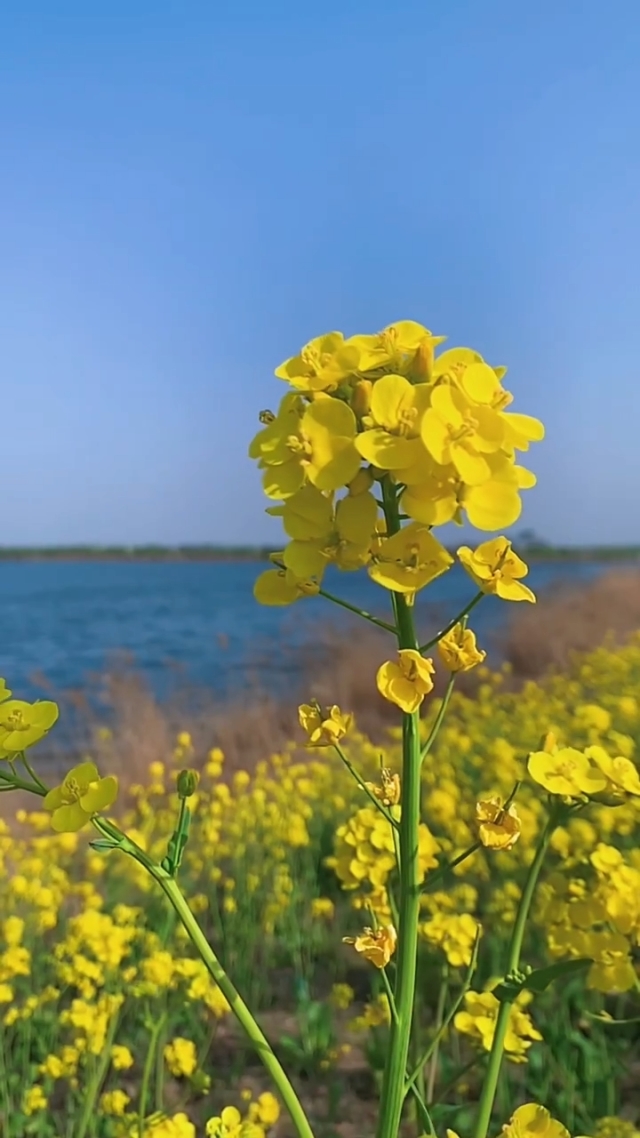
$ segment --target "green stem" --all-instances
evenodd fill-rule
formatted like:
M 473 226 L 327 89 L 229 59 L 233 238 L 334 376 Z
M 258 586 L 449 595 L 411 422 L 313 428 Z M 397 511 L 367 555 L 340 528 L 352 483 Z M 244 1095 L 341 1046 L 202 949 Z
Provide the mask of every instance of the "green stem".
M 452 870 L 476 852 L 482 847 L 482 843 L 478 841 L 450 861 L 438 866 L 429 876 L 423 888 L 423 892 L 428 893 L 434 891 L 434 886 Z
M 440 1024 L 436 1033 L 429 1043 L 405 1085 L 405 1095 L 409 1092 L 426 1064 L 439 1045 L 442 1038 L 453 1021 L 464 999 L 465 994 L 469 990 L 476 967 L 480 937 L 478 933 L 474 944 L 470 961 L 465 975 L 461 989 L 448 1012 Z
M 111 1050 L 119 1019 L 119 1013 L 117 1009 L 111 1020 L 101 1055 L 92 1078 L 90 1079 L 86 1097 L 83 1102 L 83 1109 L 75 1138 L 84 1138 L 95 1110 L 95 1106 L 98 1095 L 105 1078 L 111 1062 Z
M 427 642 L 420 646 L 419 650 L 422 654 L 432 648 L 466 616 L 467 616 L 484 597 L 484 592 L 480 591 L 437 635 Z
M 420 753 L 420 760 L 422 764 L 429 753 L 439 731 L 448 707 L 455 683 L 456 674 L 452 673 L 448 682 L 447 687 L 428 737 Z
M 11 776 L 0 772 L 0 782 L 6 783 L 6 789 L 21 789 L 36 794 L 41 797 L 45 797 L 48 792 L 47 788 L 43 786 L 41 787 L 30 782 L 25 781 L 15 774 L 13 767 L 11 769 Z
M 505 1040 L 508 1028 L 513 999 L 502 999 L 497 1016 L 495 1030 L 485 1078 L 482 1090 L 474 1134 L 474 1138 L 485 1138 L 489 1127 L 502 1064 Z M 553 808 L 545 826 L 533 861 L 530 866 L 525 885 L 519 904 L 509 946 L 506 970 L 507 977 L 519 967 L 526 924 L 537 883 L 550 840 L 557 823 L 557 815 Z
M 48 793 L 48 789 L 36 774 L 23 751 L 20 756 L 20 757 L 25 767 L 32 779 L 39 792 L 46 795 Z
M 426 1095 L 426 1103 L 431 1104 L 434 1096 L 437 1073 L 440 1042 L 442 1037 L 445 1019 L 445 1009 L 448 990 L 448 971 L 445 965 L 439 993 L 436 1014 L 436 1037 L 434 1041 L 430 1058 Z
M 228 1002 L 232 1010 L 272 1078 L 292 1119 L 299 1138 L 313 1138 L 313 1132 L 293 1087 L 264 1034 L 219 962 L 190 909 L 175 880 L 165 877 L 160 883 L 207 968 Z
M 395 627 L 389 623 L 381 619 L 375 617 L 368 612 L 330 593 L 322 588 L 319 588 L 317 595 L 321 596 L 342 608 L 358 616 L 383 630 L 391 633 L 395 635 L 396 631 Z M 274 564 L 279 568 L 283 569 L 286 567 L 281 563 L 275 560 Z
M 264 1034 L 214 953 L 181 891 L 178 883 L 131 839 L 120 831 L 114 823 L 102 817 L 97 816 L 91 820 L 99 832 L 119 843 L 119 848 L 143 865 L 160 885 L 208 970 L 228 1002 L 234 1015 L 244 1030 L 255 1050 L 274 1082 L 291 1117 L 299 1138 L 314 1138 L 312 1129 L 293 1087 Z
M 417 948 L 421 882 L 418 851 L 421 802 L 420 759 L 420 713 L 403 714 L 403 735 L 402 806 L 399 837 L 400 859 L 399 875 L 400 891 L 395 1000 L 398 1018 L 390 1024 L 389 1046 L 382 1086 L 377 1138 L 397 1138 L 404 1099 L 404 1086 L 411 1034 L 416 983 Z M 412 608 L 400 594 L 393 594 L 399 648 L 418 649 Z M 389 481 L 386 477 L 383 486 L 387 532 L 391 535 L 400 529 L 397 500 Z
M 333 744 L 334 749 L 345 766 L 360 787 L 367 795 L 373 804 L 385 818 L 393 828 L 398 829 L 398 824 L 387 809 L 383 804 L 368 787 L 365 781 L 356 769 L 338 744 Z
M 138 1130 L 139 1138 L 144 1138 L 146 1111 L 151 1075 L 157 1051 L 159 1039 L 163 1031 L 166 1021 L 166 1013 L 163 1013 L 156 1021 L 150 1032 L 148 1047 L 143 1070 L 139 1100 L 138 1117 Z

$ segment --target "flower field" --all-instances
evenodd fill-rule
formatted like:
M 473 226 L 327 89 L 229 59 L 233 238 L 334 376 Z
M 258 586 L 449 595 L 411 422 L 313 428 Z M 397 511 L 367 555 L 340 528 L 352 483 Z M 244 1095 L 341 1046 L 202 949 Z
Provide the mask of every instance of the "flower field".
M 371 685 L 397 719 L 375 743 L 358 730 L 351 709 L 310 697 L 297 710 L 304 738 L 227 773 L 221 748 L 198 749 L 185 722 L 171 746 L 154 754 L 141 780 L 118 779 L 117 743 L 104 727 L 95 733 L 101 769 L 88 753 L 52 786 L 32 750 L 55 725 L 60 711 L 53 699 L 27 703 L 0 681 L 0 790 L 31 795 L 0 833 L 0 1128 L 3 1138 L 265 1138 L 267 1134 L 305 1138 L 447 1138 L 503 1132 L 510 1138 L 634 1138 L 639 1111 L 640 775 L 635 762 L 640 735 L 640 635 L 572 658 L 565 670 L 511 689 L 505 669 L 492 674 L 469 620 L 487 593 L 508 603 L 535 603 L 526 565 L 503 534 L 454 552 L 476 589 L 466 606 L 424 643 L 415 596 L 452 566 L 455 557 L 432 531 L 452 521 L 489 533 L 513 525 L 536 476 L 516 460 L 545 434 L 537 418 L 506 410 L 514 398 L 501 384 L 506 372 L 467 347 L 435 352 L 443 340 L 415 321 L 401 321 L 374 335 L 321 335 L 275 370 L 290 387 L 275 412 L 264 411 L 249 453 L 258 463 L 271 515 L 280 518 L 288 541 L 254 585 L 258 603 L 288 607 L 320 594 L 392 639 L 391 656 L 372 669 Z M 365 571 L 388 601 L 387 616 L 376 616 L 324 590 L 329 564 L 345 572 Z M 457 677 L 472 671 L 480 682 L 465 696 Z
M 49 813 L 33 809 L 3 828 L 0 1117 L 6 1138 L 138 1134 L 138 1114 L 146 1118 L 142 1132 L 161 1138 L 191 1138 L 225 1108 L 238 1108 L 246 1136 L 288 1132 L 265 1076 L 233 1026 L 228 1005 L 145 872 L 127 857 L 92 850 L 84 833 L 51 833 Z M 339 759 L 326 750 L 309 755 L 296 746 L 226 780 L 222 753 L 194 754 L 186 730 L 172 752 L 151 765 L 146 785 L 131 785 L 120 823 L 144 849 L 161 858 L 175 824 L 175 773 L 186 763 L 201 770 L 181 881 L 206 934 L 288 1065 L 322 1135 L 342 1134 L 346 1102 L 352 1122 L 368 1118 L 385 1055 L 390 1005 L 379 973 L 340 941 L 358 933 L 370 908 L 383 924 L 394 849 L 388 827 Z M 603 747 L 609 754 L 632 757 L 640 739 L 640 637 L 618 650 L 603 648 L 577 659 L 568 675 L 528 684 L 517 694 L 501 692 L 502 675 L 488 673 L 475 699 L 454 694 L 422 779 L 424 889 L 421 906 L 415 1061 L 426 1051 L 439 1023 L 450 1022 L 419 1076 L 430 1086 L 435 1120 L 462 1131 L 482 1080 L 499 1004 L 490 987 L 503 972 L 509 932 L 544 818 L 544 789 L 527 774 L 527 757 L 548 730 L 575 748 Z M 512 1012 L 498 1097 L 504 1119 L 518 1101 L 540 1101 L 574 1133 L 627 1136 L 634 1126 L 611 1116 L 637 1117 L 639 982 L 634 961 L 640 930 L 640 799 L 632 795 L 615 806 L 594 803 L 554 831 L 522 957 L 533 968 L 563 959 L 592 957 L 593 963 L 537 996 L 523 989 Z M 521 779 L 514 803 L 522 826 L 519 840 L 502 852 L 500 832 L 444 877 L 437 870 L 480 840 L 476 802 L 509 795 Z M 354 732 L 344 744 L 347 756 L 369 780 L 377 781 L 381 750 Z M 385 767 L 398 772 L 400 744 L 391 738 L 383 756 Z M 425 737 L 439 707 L 432 703 L 422 723 Z M 470 970 L 478 927 L 482 929 L 476 970 Z M 227 1110 L 228 1133 L 237 1116 Z

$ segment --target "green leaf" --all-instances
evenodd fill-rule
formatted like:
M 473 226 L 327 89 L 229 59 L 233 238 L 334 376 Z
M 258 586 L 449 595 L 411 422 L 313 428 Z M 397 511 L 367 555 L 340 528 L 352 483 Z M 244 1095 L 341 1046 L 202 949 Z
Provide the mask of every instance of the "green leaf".
M 528 975 L 507 977 L 492 990 L 497 998 L 506 1001 L 514 1001 L 523 990 L 528 990 L 536 994 L 541 994 L 556 980 L 580 974 L 588 969 L 593 962 L 591 958 L 580 958 L 561 961 L 549 966 L 531 971 Z
M 107 838 L 98 838 L 100 839 L 95 839 L 89 842 L 90 847 L 97 852 L 103 852 L 105 853 L 120 847 L 121 843 Z
M 539 994 L 546 990 L 555 980 L 578 975 L 588 969 L 594 961 L 590 958 L 578 958 L 558 962 L 552 965 L 539 969 L 534 970 L 524 981 L 523 988 Z

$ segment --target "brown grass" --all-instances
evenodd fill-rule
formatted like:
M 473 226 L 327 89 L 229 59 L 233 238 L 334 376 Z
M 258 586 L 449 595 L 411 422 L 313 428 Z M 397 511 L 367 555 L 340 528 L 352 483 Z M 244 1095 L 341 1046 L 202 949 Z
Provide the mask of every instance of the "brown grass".
M 566 668 L 572 652 L 584 652 L 599 646 L 609 636 L 619 643 L 640 627 L 640 571 L 630 568 L 611 571 L 589 585 L 578 586 L 562 584 L 548 591 L 536 605 L 518 605 L 503 636 L 498 639 L 505 659 L 511 664 L 515 676 L 521 678 L 538 678 L 550 669 L 559 670 Z

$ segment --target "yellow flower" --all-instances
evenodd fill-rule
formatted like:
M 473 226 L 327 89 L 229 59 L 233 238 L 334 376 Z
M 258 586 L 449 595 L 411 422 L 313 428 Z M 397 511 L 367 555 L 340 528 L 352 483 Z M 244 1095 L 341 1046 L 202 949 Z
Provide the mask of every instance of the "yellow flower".
M 366 428 L 364 432 L 358 435 L 355 444 L 361 456 L 376 467 L 385 470 L 400 470 L 424 459 L 428 467 L 430 461 L 420 438 L 421 419 L 429 405 L 431 390 L 427 384 L 412 384 L 405 378 L 399 375 L 385 375 L 375 383 L 370 399 L 370 413 L 363 421 Z
M 111 1059 L 114 1069 L 119 1070 L 128 1069 L 134 1065 L 134 1059 L 128 1047 L 121 1045 L 113 1045 L 111 1049 Z
M 11 697 L 12 693 L 7 687 L 5 679 L 0 677 L 0 702 L 3 702 Z
M 54 830 L 61 833 L 78 831 L 87 823 L 94 814 L 111 806 L 116 799 L 119 782 L 115 776 L 100 777 L 96 766 L 91 762 L 84 762 L 72 769 L 65 777 L 61 785 L 49 791 L 43 801 L 44 809 L 52 812 L 51 824 Z
M 338 1010 L 343 1010 L 349 1007 L 353 1002 L 355 998 L 355 994 L 354 990 L 349 984 L 343 983 L 337 983 L 332 986 L 328 1001 Z
M 441 659 L 447 668 L 452 672 L 467 671 L 484 661 L 487 652 L 477 649 L 475 633 L 459 623 L 438 641 L 437 649 Z
M 338 706 L 334 705 L 323 711 L 318 704 L 303 705 L 299 706 L 299 722 L 308 737 L 308 745 L 312 747 L 321 747 L 330 746 L 336 743 L 345 736 L 352 726 L 353 719 L 351 715 L 343 713 Z
M 421 431 L 422 440 L 426 448 L 435 461 L 442 465 L 452 464 L 462 482 L 471 486 L 479 485 L 490 479 L 491 469 L 484 455 L 500 450 L 505 436 L 505 430 L 498 414 L 488 406 L 472 404 L 461 390 L 447 384 L 440 384 L 431 391 L 431 405 L 422 418 Z
M 502 1127 L 502 1133 L 508 1138 L 570 1138 L 568 1130 L 559 1122 L 551 1117 L 550 1113 L 545 1108 L 532 1103 L 527 1103 L 517 1108 L 509 1122 Z
M 507 850 L 512 848 L 520 837 L 521 829 L 521 822 L 514 804 L 505 809 L 501 798 L 497 796 L 478 801 L 476 805 L 476 818 L 480 840 L 485 847 L 497 850 Z
M 236 1107 L 230 1106 L 223 1109 L 220 1116 L 213 1117 L 207 1121 L 205 1131 L 208 1138 L 240 1138 L 242 1122 L 242 1116 Z
M 535 602 L 535 595 L 518 579 L 527 575 L 528 567 L 512 550 L 510 541 L 505 537 L 499 537 L 479 545 L 475 551 L 465 546 L 458 549 L 457 554 L 465 569 L 483 592 L 495 595 L 506 600 Z
M 111 1090 L 113 1091 L 103 1093 L 100 1098 L 100 1105 L 101 1109 L 105 1114 L 115 1116 L 123 1116 L 130 1101 L 130 1097 L 125 1091 L 118 1089 Z
M 256 1109 L 255 1112 L 260 1123 L 267 1127 L 273 1126 L 278 1120 L 280 1116 L 280 1107 L 277 1098 L 270 1092 L 262 1092 L 258 1097 L 255 1105 Z
M 356 476 L 360 468 L 360 456 L 355 446 L 357 423 L 354 413 L 346 403 L 328 396 L 319 396 L 307 407 L 300 424 L 302 463 L 307 479 L 320 490 L 332 491 L 349 484 Z
M 420 361 L 432 359 L 433 348 L 444 341 L 446 337 L 434 335 L 422 325 L 415 321 L 403 320 L 390 325 L 381 332 L 373 335 L 354 335 L 346 341 L 347 346 L 358 350 L 358 370 L 364 372 L 394 366 L 405 370 L 405 366 L 414 360 L 416 353 L 420 352 Z M 432 368 L 422 368 L 427 375 Z
M 58 705 L 52 701 L 37 701 L 32 704 L 25 701 L 8 699 L 4 694 L 0 707 L 0 758 L 11 757 L 23 751 L 44 737 L 57 720 L 59 713 Z
M 22 1108 L 25 1114 L 29 1116 L 46 1108 L 48 1104 L 48 1100 L 41 1086 L 35 1084 L 25 1092 L 23 1097 Z
M 360 352 L 350 341 L 345 341 L 341 332 L 332 332 L 316 338 L 305 345 L 298 356 L 288 359 L 275 370 L 275 375 L 287 381 L 298 390 L 308 392 L 319 392 L 333 389 L 359 366 Z
M 173 1041 L 165 1046 L 163 1054 L 170 1072 L 177 1077 L 192 1075 L 197 1067 L 197 1054 L 195 1045 L 192 1041 L 182 1037 L 176 1037 Z
M 355 938 L 343 937 L 343 943 L 353 945 L 356 951 L 378 968 L 383 968 L 388 964 L 395 950 L 397 941 L 397 934 L 395 929 L 391 924 L 380 928 L 375 931 L 368 927 L 364 929 L 364 932 Z
M 429 921 L 423 923 L 420 927 L 420 931 L 429 943 L 442 949 L 452 967 L 468 966 L 472 956 L 473 947 L 480 930 L 479 924 L 471 914 L 449 914 L 436 912 Z
M 603 748 L 597 745 L 592 745 L 585 750 L 585 755 L 594 761 L 599 770 L 606 776 L 609 784 L 608 789 L 619 792 L 630 794 L 634 796 L 640 796 L 640 777 L 637 769 L 632 761 L 622 756 L 611 758 Z
M 376 557 L 375 563 L 367 568 L 370 577 L 385 588 L 401 593 L 414 594 L 443 573 L 453 564 L 453 559 L 444 547 L 437 540 L 426 526 L 413 522 L 394 535 L 381 541 Z
M 258 603 L 268 606 L 285 606 L 293 603 L 303 597 L 317 594 L 319 589 L 319 583 L 310 579 L 300 579 L 291 570 L 281 568 L 266 570 L 258 576 L 254 584 L 253 594 Z
M 589 933 L 587 938 L 585 955 L 591 957 L 594 962 L 587 973 L 586 984 L 588 988 L 611 994 L 622 993 L 630 990 L 636 986 L 636 972 L 631 958 L 629 941 L 620 933 L 607 931 Z
M 528 760 L 528 771 L 533 779 L 551 793 L 569 797 L 578 797 L 585 794 L 589 795 L 596 794 L 604 790 L 607 784 L 607 779 L 590 761 L 582 752 L 570 747 L 556 749 L 552 754 L 542 751 L 531 753 Z
M 335 904 L 330 898 L 322 897 L 312 899 L 311 906 L 311 916 L 317 918 L 323 918 L 331 920 L 335 911 Z
M 263 412 L 260 417 L 263 426 L 251 442 L 248 455 L 256 460 L 263 471 L 263 487 L 267 497 L 285 499 L 295 493 L 302 485 L 305 477 L 302 462 L 304 449 L 301 445 L 300 424 L 305 406 L 303 399 L 295 393 L 288 393 L 281 401 L 277 414 Z
M 403 712 L 410 714 L 418 710 L 426 694 L 433 689 L 433 677 L 435 671 L 432 660 L 424 658 L 416 649 L 401 649 L 398 653 L 398 663 L 388 661 L 381 665 L 377 673 L 376 681 L 379 692 L 386 699 L 400 707 Z
M 282 505 L 267 511 L 281 516 L 286 533 L 293 539 L 285 549 L 283 559 L 285 567 L 293 572 L 298 579 L 321 578 L 326 567 L 331 560 L 342 569 L 356 569 L 367 561 L 376 529 L 378 506 L 372 494 L 368 492 L 347 495 L 334 506 L 331 499 L 311 485 L 306 485 Z
M 400 777 L 398 773 L 392 773 L 390 769 L 386 767 L 382 767 L 380 773 L 380 784 L 376 784 L 369 782 L 365 783 L 366 787 L 384 806 L 389 807 L 400 803 L 401 791 Z
M 500 1001 L 489 991 L 479 993 L 471 991 L 464 994 L 465 1010 L 458 1012 L 454 1019 L 454 1025 L 457 1030 L 477 1040 L 485 1050 L 491 1051 Z M 505 1052 L 513 1062 L 526 1062 L 526 1053 L 533 1041 L 540 1041 L 542 1037 L 533 1024 L 527 1013 L 521 1010 L 531 993 L 526 993 L 524 1001 L 520 996 L 510 1009 L 508 1026 L 505 1041 Z

